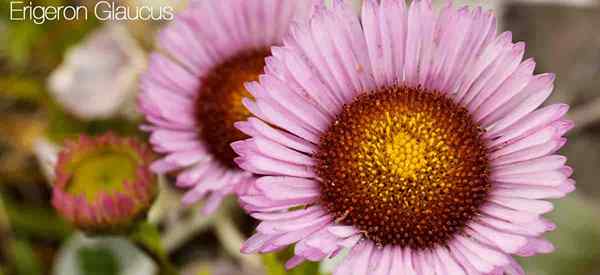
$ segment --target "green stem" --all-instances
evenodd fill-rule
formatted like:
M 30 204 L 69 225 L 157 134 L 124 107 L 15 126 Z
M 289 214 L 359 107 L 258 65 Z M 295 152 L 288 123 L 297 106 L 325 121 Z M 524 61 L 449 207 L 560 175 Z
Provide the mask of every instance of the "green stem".
M 179 273 L 175 267 L 170 261 L 167 254 L 162 246 L 159 233 L 155 226 L 149 223 L 141 222 L 130 236 L 131 241 L 144 251 L 158 264 L 160 271 L 159 275 L 179 275 Z

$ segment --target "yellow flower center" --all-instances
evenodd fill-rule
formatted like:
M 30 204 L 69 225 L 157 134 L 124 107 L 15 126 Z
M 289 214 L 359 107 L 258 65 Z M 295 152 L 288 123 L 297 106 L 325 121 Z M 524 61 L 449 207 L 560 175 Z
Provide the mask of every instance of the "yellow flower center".
M 93 201 L 97 199 L 99 194 L 113 194 L 128 191 L 123 189 L 125 181 L 132 181 L 137 179 L 136 173 L 141 161 L 134 152 L 130 152 L 126 149 L 117 149 L 103 148 L 101 149 L 93 150 L 76 158 L 69 167 L 72 177 L 66 189 L 69 193 L 77 196 L 82 195 L 89 201 Z
M 321 181 L 321 202 L 341 224 L 352 225 L 363 231 L 366 237 L 382 245 L 391 244 L 418 249 L 445 243 L 462 230 L 467 222 L 477 215 L 480 205 L 485 201 L 490 187 L 487 151 L 481 137 L 481 129 L 474 123 L 466 109 L 456 104 L 440 93 L 405 87 L 388 87 L 361 95 L 350 104 L 345 106 L 335 121 L 322 136 L 316 157 L 317 161 L 316 171 Z

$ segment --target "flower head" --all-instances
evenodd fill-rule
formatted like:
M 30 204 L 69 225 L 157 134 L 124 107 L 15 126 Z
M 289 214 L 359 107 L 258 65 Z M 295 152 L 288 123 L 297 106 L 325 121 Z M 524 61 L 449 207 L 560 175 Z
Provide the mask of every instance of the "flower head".
M 150 139 L 155 151 L 166 155 L 152 165 L 153 170 L 160 173 L 177 172 L 177 186 L 190 189 L 182 200 L 187 204 L 196 202 L 209 195 L 204 211 L 212 212 L 226 195 L 233 192 L 242 192 L 246 183 L 252 179 L 250 173 L 240 170 L 233 161 L 235 154 L 230 147 L 229 143 L 248 137 L 234 127 L 234 122 L 246 119 L 250 114 L 242 105 L 241 99 L 250 95 L 244 88 L 244 82 L 257 80 L 265 64 L 265 57 L 270 56 L 270 47 L 280 43 L 293 19 L 308 15 L 312 1 L 244 0 L 225 1 L 202 1 L 192 2 L 191 6 L 177 17 L 173 23 L 162 32 L 158 45 L 173 59 L 158 53 L 152 54 L 148 71 L 142 78 L 142 92 L 139 98 L 139 106 L 149 124 L 144 128 L 152 133 Z
M 53 189 L 52 203 L 59 214 L 79 228 L 95 232 L 101 232 L 125 229 L 137 219 L 144 215 L 151 205 L 157 193 L 157 184 L 155 176 L 150 172 L 149 166 L 153 158 L 153 153 L 145 146 L 130 138 L 121 138 L 109 133 L 96 137 L 80 136 L 78 140 L 69 142 L 59 154 L 55 171 L 56 177 Z
M 310 20 L 291 29 L 291 35 L 280 48 L 274 48 L 264 76 L 246 86 L 254 99 L 245 99 L 244 104 L 254 116 L 235 125 L 251 138 L 231 144 L 239 156 L 235 160 L 244 170 L 257 174 L 257 179 L 240 199 L 244 207 L 261 222 L 255 235 L 246 242 L 243 252 L 271 252 L 295 243 L 295 255 L 287 264 L 292 267 L 306 260 L 318 261 L 335 255 L 345 248 L 351 250 L 336 271 L 335 275 L 398 274 L 524 274 L 512 255 L 528 256 L 552 251 L 554 246 L 540 236 L 556 226 L 541 215 L 552 210 L 552 204 L 543 199 L 562 197 L 573 190 L 572 169 L 565 165 L 566 158 L 555 154 L 567 141 L 562 137 L 573 123 L 563 118 L 569 106 L 557 104 L 539 108 L 552 91 L 554 76 L 550 74 L 532 75 L 535 63 L 530 59 L 523 61 L 524 43 L 513 43 L 510 32 L 497 35 L 494 14 L 479 8 L 454 8 L 451 2 L 436 15 L 429 0 L 416 0 L 408 7 L 403 0 L 365 1 L 360 20 L 346 4 L 337 1 L 331 9 L 320 8 Z

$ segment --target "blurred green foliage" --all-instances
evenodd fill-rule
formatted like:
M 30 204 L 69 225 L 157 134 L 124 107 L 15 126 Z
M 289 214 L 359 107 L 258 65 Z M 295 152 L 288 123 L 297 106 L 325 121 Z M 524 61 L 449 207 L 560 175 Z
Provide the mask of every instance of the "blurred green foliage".
M 548 234 L 548 238 L 555 245 L 556 249 L 553 253 L 546 255 L 540 255 L 521 260 L 529 274 L 552 275 L 556 275 L 575 274 L 580 275 L 597 274 L 600 255 L 600 207 L 590 201 L 585 200 L 582 196 L 576 193 L 568 196 L 568 197 L 555 202 L 555 211 L 549 214 L 548 218 L 557 224 L 557 230 Z
M 77 252 L 77 256 L 80 270 L 86 275 L 120 275 L 120 270 L 118 262 L 113 253 L 108 249 L 100 247 L 81 247 Z
M 46 79 L 53 69 L 62 62 L 66 50 L 81 41 L 84 36 L 99 25 L 98 20 L 91 18 L 89 20 L 48 22 L 39 26 L 30 21 L 10 21 L 8 1 L 1 1 L 0 6 L 0 111 L 3 134 L 0 141 L 2 163 L 13 163 L 25 171 L 16 174 L 32 174 L 31 157 L 30 145 L 22 140 L 35 138 L 28 136 L 35 132 L 27 132 L 28 125 L 44 125 L 58 143 L 67 137 L 75 136 L 78 132 L 97 133 L 110 129 L 120 132 L 129 133 L 137 131 L 136 126 L 118 121 L 104 121 L 84 122 L 70 116 L 53 101 L 46 90 Z M 41 178 L 31 177 L 35 182 L 22 178 L 8 177 L 1 172 L 0 193 L 9 227 L 13 233 L 5 246 L 8 262 L 0 263 L 3 272 L 12 275 L 36 275 L 49 274 L 51 261 L 57 247 L 52 247 L 71 235 L 72 228 L 55 213 L 48 201 L 39 201 L 40 197 L 48 189 L 45 182 L 37 182 Z M 32 0 L 33 5 L 56 6 L 70 4 L 81 4 L 81 1 L 59 0 Z M 32 193 L 39 194 L 31 196 L 31 190 L 37 190 Z M 10 186 L 3 184 L 12 181 Z
M 0 78 L 0 86 L 1 96 L 17 100 L 29 101 L 37 104 L 41 104 L 49 98 L 44 92 L 43 82 L 42 84 L 38 79 L 18 77 L 15 75 L 8 75 Z
M 31 244 L 27 241 L 22 239 L 15 239 L 11 244 L 12 255 L 14 259 L 14 265 L 16 274 L 39 275 L 43 275 L 42 271 L 43 269 L 41 264 L 35 254 L 34 249 Z
M 12 70 L 16 72 L 39 73 L 43 75 L 61 62 L 64 54 L 65 50 L 79 41 L 90 31 L 99 25 L 99 21 L 95 18 L 91 17 L 87 20 L 65 21 L 50 21 L 43 24 L 35 24 L 31 21 L 27 20 L 23 21 L 11 21 L 9 14 L 9 5 L 3 3 L 0 7 L 0 13 L 4 22 L 8 27 L 5 39 L 11 43 L 2 43 L 0 46 L 0 55 L 7 59 L 8 63 Z M 77 3 L 72 1 L 62 0 L 32 0 L 33 5 L 54 6 L 58 6 Z
M 18 203 L 4 198 L 4 203 L 9 221 L 13 231 L 24 237 L 31 237 L 54 240 L 62 240 L 69 236 L 72 231 L 72 227 L 59 217 L 52 208 L 36 206 L 29 204 Z
M 77 137 L 79 134 L 84 133 L 91 135 L 96 135 L 111 131 L 124 136 L 140 136 L 139 125 L 138 123 L 118 118 L 85 121 L 81 120 L 66 112 L 55 102 L 50 102 L 47 111 L 48 126 L 47 135 L 52 141 L 60 144 L 66 139 Z
M 175 267 L 171 263 L 166 252 L 163 247 L 159 231 L 156 226 L 147 222 L 140 222 L 129 237 L 131 241 L 144 251 L 159 265 L 160 273 L 159 275 L 177 275 L 178 273 Z
M 69 114 L 50 97 L 45 87 L 47 77 L 54 68 L 61 63 L 67 49 L 81 41 L 83 37 L 98 26 L 100 22 L 93 16 L 87 20 L 69 21 L 51 21 L 38 25 L 30 21 L 10 21 L 8 14 L 9 5 L 2 4 L 0 8 L 3 22 L 7 27 L 6 37 L 2 39 L 9 42 L 0 44 L 0 65 L 0 69 L 6 70 L 8 74 L 0 75 L 0 100 L 7 102 L 13 101 L 28 102 L 38 105 L 45 114 L 48 125 L 48 135 L 54 142 L 61 143 L 64 139 L 76 136 L 80 133 L 95 134 L 101 133 L 111 130 L 123 135 L 139 135 L 138 127 L 136 123 L 120 119 L 112 119 L 88 121 L 81 120 Z M 33 0 L 33 5 L 54 6 L 82 3 L 66 0 Z
M 307 261 L 291 270 L 287 271 L 285 267 L 285 263 L 293 254 L 293 250 L 289 249 L 288 251 L 278 253 L 274 253 L 266 254 L 262 256 L 262 261 L 265 267 L 266 275 L 324 275 L 319 272 L 319 264 L 315 262 L 311 262 Z
M 130 236 L 131 240 L 144 250 L 149 251 L 154 257 L 163 258 L 167 256 L 163 248 L 161 243 L 160 234 L 155 226 L 149 223 L 143 222 L 139 223 Z

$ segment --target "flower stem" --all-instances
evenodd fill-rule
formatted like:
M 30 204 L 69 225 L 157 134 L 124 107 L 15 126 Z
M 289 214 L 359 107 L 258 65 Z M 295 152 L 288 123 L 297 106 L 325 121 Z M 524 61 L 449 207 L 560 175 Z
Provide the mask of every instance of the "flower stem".
M 175 267 L 170 261 L 167 254 L 163 248 L 158 230 L 154 225 L 146 222 L 140 222 L 130 236 L 130 240 L 149 255 L 158 265 L 160 270 L 159 275 L 178 275 L 179 273 Z

